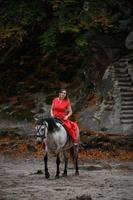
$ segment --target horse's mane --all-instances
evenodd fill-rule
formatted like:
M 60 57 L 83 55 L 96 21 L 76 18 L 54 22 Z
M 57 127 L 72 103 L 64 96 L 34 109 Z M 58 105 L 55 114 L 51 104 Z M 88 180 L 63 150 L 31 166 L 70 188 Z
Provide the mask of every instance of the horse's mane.
M 44 118 L 38 119 L 37 124 L 39 125 L 43 125 L 46 121 L 48 124 L 48 130 L 51 132 L 55 131 L 54 130 L 59 128 L 56 123 L 56 120 L 54 118 L 50 117 L 51 118 Z
M 45 120 L 48 124 L 48 129 L 50 132 L 54 131 L 54 130 L 59 128 L 56 123 L 55 119 L 51 117 L 52 118 L 45 118 Z

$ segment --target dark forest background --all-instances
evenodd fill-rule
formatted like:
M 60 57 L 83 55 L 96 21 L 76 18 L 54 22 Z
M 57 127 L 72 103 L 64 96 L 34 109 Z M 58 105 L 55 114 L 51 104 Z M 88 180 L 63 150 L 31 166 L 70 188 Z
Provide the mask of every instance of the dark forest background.
M 125 46 L 125 40 L 127 36 L 133 28 L 133 4 L 132 0 L 18 0 L 0 0 L 0 53 L 1 57 L 0 62 L 0 105 L 8 103 L 8 106 L 1 110 L 1 114 L 10 116 L 14 118 L 32 120 L 33 116 L 31 110 L 35 107 L 34 94 L 40 92 L 46 94 L 45 103 L 51 105 L 51 100 L 58 92 L 59 88 L 64 87 L 68 89 L 73 103 L 75 103 L 75 109 L 79 110 L 86 106 L 88 99 L 94 98 L 94 94 L 101 82 L 104 73 L 108 65 L 130 52 Z

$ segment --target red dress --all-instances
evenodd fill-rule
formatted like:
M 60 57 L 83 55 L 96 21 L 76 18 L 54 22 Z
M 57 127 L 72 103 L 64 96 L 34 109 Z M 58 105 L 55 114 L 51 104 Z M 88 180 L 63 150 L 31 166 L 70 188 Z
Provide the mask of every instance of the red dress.
M 63 120 L 63 125 L 64 125 L 68 133 L 71 137 L 74 143 L 78 143 L 77 132 L 77 127 L 78 127 L 76 122 L 73 122 L 68 119 L 66 120 L 64 120 L 64 117 L 68 114 L 67 111 L 70 105 L 70 101 L 66 99 L 65 99 L 61 101 L 57 98 L 56 97 L 53 101 L 52 106 L 53 104 L 53 114 L 55 118 L 59 118 L 62 122 Z

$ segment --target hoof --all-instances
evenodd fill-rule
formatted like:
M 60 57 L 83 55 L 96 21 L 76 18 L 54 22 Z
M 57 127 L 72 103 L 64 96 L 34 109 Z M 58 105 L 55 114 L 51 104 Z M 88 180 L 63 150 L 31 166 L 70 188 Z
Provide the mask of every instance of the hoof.
M 67 177 L 67 173 L 63 173 L 62 175 L 63 177 Z
M 59 175 L 56 174 L 55 177 L 57 180 L 59 177 Z
M 46 176 L 44 177 L 48 179 L 50 176 L 49 172 L 48 174 L 44 175 Z
M 76 172 L 75 175 L 78 176 L 79 174 L 79 172 Z

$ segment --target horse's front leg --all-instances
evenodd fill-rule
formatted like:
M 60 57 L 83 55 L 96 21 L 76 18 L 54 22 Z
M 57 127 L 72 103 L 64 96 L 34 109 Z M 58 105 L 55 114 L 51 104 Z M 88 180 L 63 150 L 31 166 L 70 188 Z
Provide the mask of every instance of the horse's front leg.
M 46 152 L 44 157 L 44 161 L 45 171 L 45 176 L 47 179 L 51 176 L 50 175 L 48 171 L 48 164 L 47 166 L 48 160 L 48 153 Z
M 59 154 L 58 152 L 56 161 L 57 167 L 57 169 L 55 177 L 58 178 L 59 178 L 60 170 L 59 171 L 60 159 Z
M 63 152 L 64 158 L 64 164 L 65 162 L 64 169 L 63 176 L 67 176 L 67 172 L 68 160 L 68 156 L 66 151 Z

